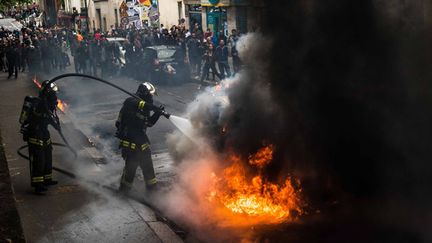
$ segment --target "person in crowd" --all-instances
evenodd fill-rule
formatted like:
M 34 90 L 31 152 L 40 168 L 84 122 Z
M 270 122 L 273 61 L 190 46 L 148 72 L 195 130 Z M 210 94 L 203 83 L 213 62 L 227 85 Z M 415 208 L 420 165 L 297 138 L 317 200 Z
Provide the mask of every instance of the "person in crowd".
M 236 29 L 232 29 L 231 35 L 229 36 L 228 41 L 229 42 L 228 45 L 231 51 L 231 54 L 233 66 L 233 73 L 236 74 L 240 70 L 241 64 L 240 58 L 238 52 L 237 47 L 236 45 L 239 38 L 237 34 L 237 33 Z
M 11 72 L 17 76 L 19 72 L 28 72 L 33 76 L 39 76 L 41 72 L 51 75 L 67 71 L 69 65 L 75 72 L 110 77 L 114 74 L 122 74 L 138 80 L 145 78 L 141 69 L 146 47 L 160 45 L 177 46 L 179 51 L 176 55 L 176 61 L 186 66 L 188 78 L 203 79 L 208 79 L 211 72 L 214 80 L 216 75 L 221 79 L 231 75 L 231 69 L 227 59 L 232 56 L 233 70 L 236 74 L 242 66 L 235 43 L 239 40 L 237 30 L 233 30 L 228 39 L 223 31 L 214 33 L 208 27 L 204 33 L 199 23 L 194 22 L 190 30 L 186 29 L 185 19 L 180 19 L 178 24 L 167 28 L 162 24 L 160 28 L 144 26 L 142 29 L 135 26 L 128 28 L 119 28 L 112 26 L 106 31 L 96 30 L 94 34 L 77 31 L 71 28 L 55 26 L 51 27 L 43 26 L 33 23 L 40 12 L 36 6 L 22 9 L 18 8 L 8 13 L 22 21 L 26 18 L 21 29 L 17 30 L 10 30 L 0 27 L 0 71 Z M 120 44 L 107 41 L 106 37 L 122 37 L 128 40 Z M 218 71 L 215 67 L 215 60 L 218 64 Z
M 219 46 L 217 47 L 215 52 L 216 60 L 218 63 L 219 71 L 222 78 L 223 79 L 226 77 L 230 77 L 231 75 L 230 68 L 228 64 L 228 56 L 229 54 L 228 49 L 225 45 L 225 42 L 222 38 L 219 42 Z M 225 72 L 226 74 L 228 76 L 225 76 Z
M 204 39 L 206 39 L 213 36 L 213 34 L 210 29 L 211 28 L 207 28 L 206 32 L 204 34 Z
M 201 45 L 201 41 L 196 38 L 196 34 L 192 32 L 192 37 L 187 43 L 188 52 L 189 58 L 189 62 L 191 66 L 191 70 L 192 72 L 195 76 L 199 76 L 200 75 L 201 63 L 201 57 L 202 55 L 200 47 Z
M 213 44 L 212 43 L 208 45 L 208 48 L 203 56 L 203 61 L 204 65 L 203 70 L 200 81 L 201 81 L 201 84 L 204 84 L 204 78 L 208 77 L 209 71 L 211 70 L 213 74 L 213 82 L 215 74 L 221 81 L 222 77 L 217 71 L 215 64 L 216 60 L 215 57 L 215 53 Z
M 17 43 L 11 41 L 7 47 L 6 50 L 6 57 L 8 65 L 8 78 L 9 80 L 14 73 L 15 79 L 17 79 L 18 75 L 19 56 Z

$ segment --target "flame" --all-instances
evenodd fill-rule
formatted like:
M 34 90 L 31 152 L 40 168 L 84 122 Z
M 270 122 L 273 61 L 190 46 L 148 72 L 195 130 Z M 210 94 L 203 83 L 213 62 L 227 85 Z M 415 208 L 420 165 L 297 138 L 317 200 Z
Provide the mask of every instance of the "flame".
M 37 81 L 36 77 L 35 76 L 32 80 L 36 85 L 40 90 L 42 85 Z
M 220 84 L 218 84 L 214 87 L 216 92 L 222 91 L 222 85 Z
M 249 156 L 249 161 L 248 161 L 250 165 L 256 166 L 261 169 L 265 167 L 265 166 L 269 164 L 273 157 L 273 153 L 274 149 L 273 145 L 270 145 L 260 149 L 256 154 Z
M 65 111 L 68 107 L 67 103 L 59 99 L 57 99 L 57 108 L 59 109 L 64 113 Z
M 222 129 L 222 133 L 225 134 L 227 131 L 227 125 L 224 125 Z
M 57 108 L 61 110 L 64 113 L 68 107 L 68 104 L 65 102 L 59 99 L 57 99 Z M 35 85 L 36 85 L 40 90 L 42 86 L 41 83 L 40 84 L 35 76 L 32 80 Z
M 223 170 L 222 176 L 217 176 L 214 172 L 210 175 L 213 183 L 207 197 L 210 202 L 222 204 L 238 223 L 242 215 L 245 223 L 279 223 L 296 219 L 292 211 L 298 215 L 302 215 L 302 209 L 300 195 L 302 189 L 295 189 L 293 181 L 290 176 L 281 183 L 274 183 L 265 180 L 262 171 L 270 162 L 273 158 L 274 145 L 270 145 L 263 148 L 248 158 L 248 163 L 252 166 L 258 168 L 258 175 L 252 176 L 248 176 L 248 169 L 244 164 L 239 156 L 231 155 L 229 158 L 231 165 Z

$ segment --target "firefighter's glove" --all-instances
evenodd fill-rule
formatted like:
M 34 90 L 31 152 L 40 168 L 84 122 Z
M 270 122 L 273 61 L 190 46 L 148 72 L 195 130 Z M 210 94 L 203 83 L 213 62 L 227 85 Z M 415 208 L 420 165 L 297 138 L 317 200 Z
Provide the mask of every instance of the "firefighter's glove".
M 160 105 L 157 113 L 159 116 L 162 115 L 168 119 L 169 119 L 170 115 L 170 114 L 165 111 L 165 108 L 162 104 L 161 107 Z
M 161 105 L 156 109 L 154 111 L 158 116 L 163 115 L 163 114 L 165 110 L 164 106 L 162 105 Z

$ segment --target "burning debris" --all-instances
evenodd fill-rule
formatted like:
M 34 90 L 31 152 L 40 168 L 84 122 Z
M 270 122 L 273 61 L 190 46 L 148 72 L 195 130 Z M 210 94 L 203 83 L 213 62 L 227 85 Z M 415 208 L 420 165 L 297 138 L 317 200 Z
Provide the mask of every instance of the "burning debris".
M 285 146 L 277 140 L 278 135 L 274 130 L 283 129 L 283 123 L 280 118 L 281 110 L 272 99 L 267 78 L 264 46 L 271 42 L 259 34 L 248 34 L 240 39 L 237 45 L 241 55 L 247 55 L 244 59 L 247 67 L 234 77 L 226 79 L 216 86 L 207 88 L 189 106 L 186 116 L 190 118 L 189 126 L 194 132 L 185 132 L 181 125 L 179 128 L 186 136 L 176 133 L 169 136 L 168 142 L 171 152 L 179 165 L 179 182 L 161 201 L 172 218 L 176 218 L 192 227 L 199 227 L 202 231 L 204 227 L 240 227 L 261 224 L 293 223 L 299 216 L 304 214 L 304 201 L 299 179 L 285 168 L 274 170 L 274 165 L 280 165 L 290 161 L 284 157 Z M 172 121 L 175 125 L 180 122 Z M 169 202 L 176 202 L 175 206 Z
M 238 222 L 242 219 L 240 216 L 245 216 L 244 221 L 259 223 L 278 223 L 295 219 L 293 213 L 294 211 L 296 216 L 302 214 L 300 194 L 301 189 L 295 189 L 293 181 L 289 177 L 279 184 L 267 181 L 264 175 L 263 171 L 273 158 L 274 145 L 270 145 L 260 149 L 257 153 L 250 156 L 247 163 L 258 170 L 258 175 L 253 176 L 249 176 L 248 169 L 244 164 L 239 156 L 233 154 L 229 156 L 228 160 L 231 165 L 223 170 L 222 176 L 218 176 L 213 172 L 211 176 L 213 182 L 207 199 L 211 202 L 219 203 L 233 213 L 236 218 L 235 221 Z

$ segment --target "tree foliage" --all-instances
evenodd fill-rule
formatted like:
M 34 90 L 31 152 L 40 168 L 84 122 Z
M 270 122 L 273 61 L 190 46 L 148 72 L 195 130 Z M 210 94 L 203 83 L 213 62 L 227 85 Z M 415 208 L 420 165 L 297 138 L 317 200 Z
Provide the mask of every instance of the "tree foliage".
M 4 10 L 13 6 L 27 4 L 34 2 L 31 0 L 0 0 L 0 10 Z

